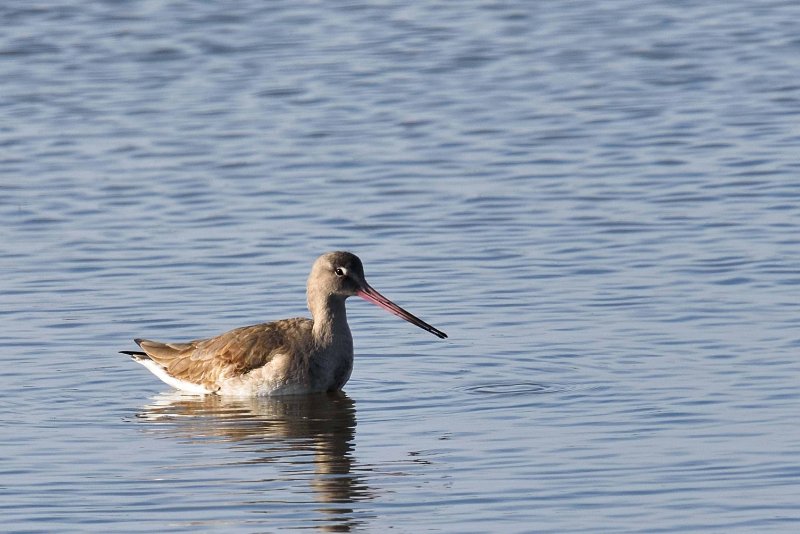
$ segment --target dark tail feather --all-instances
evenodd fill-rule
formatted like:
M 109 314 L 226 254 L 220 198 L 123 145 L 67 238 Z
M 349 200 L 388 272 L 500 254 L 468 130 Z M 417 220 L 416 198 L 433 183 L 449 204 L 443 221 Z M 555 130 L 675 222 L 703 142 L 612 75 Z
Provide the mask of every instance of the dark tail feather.
M 133 359 L 137 359 L 142 358 L 149 359 L 145 352 L 139 351 L 118 351 L 122 354 L 128 355 L 132 357 Z M 138 338 L 133 340 L 138 344 L 136 345 L 140 345 L 143 340 L 144 339 Z
M 146 353 L 138 351 L 120 351 L 121 354 L 125 354 L 130 356 L 134 361 L 142 361 L 151 359 Z

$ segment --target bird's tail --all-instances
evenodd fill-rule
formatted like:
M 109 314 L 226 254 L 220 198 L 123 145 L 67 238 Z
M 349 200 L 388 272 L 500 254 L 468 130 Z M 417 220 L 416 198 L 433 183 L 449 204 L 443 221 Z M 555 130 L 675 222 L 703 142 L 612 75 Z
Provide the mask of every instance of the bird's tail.
M 145 352 L 139 351 L 118 351 L 122 354 L 130 355 L 133 360 L 138 361 L 149 360 L 150 358 Z M 141 346 L 141 342 L 145 340 L 137 338 L 133 340 L 136 344 Z

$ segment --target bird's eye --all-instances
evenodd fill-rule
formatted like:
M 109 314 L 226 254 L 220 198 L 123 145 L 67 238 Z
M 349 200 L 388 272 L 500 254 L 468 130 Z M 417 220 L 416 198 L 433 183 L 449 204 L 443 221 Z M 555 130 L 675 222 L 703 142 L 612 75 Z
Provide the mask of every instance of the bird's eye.
M 345 271 L 341 268 L 337 267 L 334 271 L 337 276 L 341 277 L 345 275 Z

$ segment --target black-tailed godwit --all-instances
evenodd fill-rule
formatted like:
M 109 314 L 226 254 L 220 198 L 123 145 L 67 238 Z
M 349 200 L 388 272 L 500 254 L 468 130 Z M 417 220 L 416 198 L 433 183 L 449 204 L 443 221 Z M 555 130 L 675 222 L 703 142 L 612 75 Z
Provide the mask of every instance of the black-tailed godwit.
M 293 318 L 234 329 L 215 337 L 182 343 L 164 343 L 140 339 L 135 340 L 143 351 L 123 351 L 166 383 L 186 392 L 245 396 L 307 393 L 340 390 L 350 377 L 353 365 L 353 341 L 346 317 L 345 299 L 356 294 L 440 338 L 447 338 L 446 334 L 418 318 L 383 296 L 366 282 L 360 258 L 348 252 L 330 252 L 319 257 L 314 263 L 307 282 L 307 303 L 313 319 Z

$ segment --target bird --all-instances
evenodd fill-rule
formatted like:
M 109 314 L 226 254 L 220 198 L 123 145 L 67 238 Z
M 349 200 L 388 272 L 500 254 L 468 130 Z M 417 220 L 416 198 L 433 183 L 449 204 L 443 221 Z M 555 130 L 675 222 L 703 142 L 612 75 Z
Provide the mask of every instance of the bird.
M 448 338 L 446 334 L 420 319 L 385 297 L 366 282 L 362 261 L 351 252 L 335 251 L 323 254 L 314 261 L 307 283 L 307 305 L 312 318 L 292 318 L 237 328 L 214 337 L 179 343 L 165 343 L 138 338 L 134 340 L 142 351 L 120 351 L 142 365 L 168 385 L 187 393 L 232 396 L 265 396 L 340 391 L 351 376 L 353 365 L 353 342 L 346 316 L 345 300 L 351 296 L 358 296 L 443 339 Z

